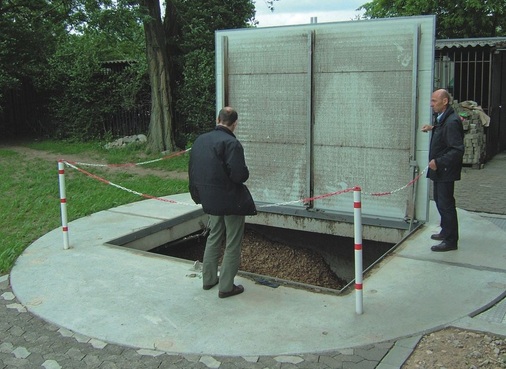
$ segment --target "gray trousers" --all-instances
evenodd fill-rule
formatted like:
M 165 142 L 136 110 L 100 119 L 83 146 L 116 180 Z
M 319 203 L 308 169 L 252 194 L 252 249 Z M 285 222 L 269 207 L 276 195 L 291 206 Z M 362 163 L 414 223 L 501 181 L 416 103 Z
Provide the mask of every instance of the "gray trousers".
M 243 240 L 245 221 L 245 216 L 234 215 L 218 216 L 210 215 L 210 233 L 207 239 L 203 260 L 202 270 L 203 280 L 203 285 L 212 285 L 216 283 L 218 279 L 218 266 L 223 243 L 225 242 L 225 249 L 219 277 L 219 291 L 224 292 L 229 292 L 233 289 L 234 279 L 238 271 L 240 262 L 242 241 Z

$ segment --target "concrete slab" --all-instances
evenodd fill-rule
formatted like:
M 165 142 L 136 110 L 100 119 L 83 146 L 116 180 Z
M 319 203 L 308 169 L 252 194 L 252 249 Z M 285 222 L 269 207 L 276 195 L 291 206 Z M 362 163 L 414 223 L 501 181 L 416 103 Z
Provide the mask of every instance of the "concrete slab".
M 443 253 L 430 252 L 430 234 L 437 231 L 437 218 L 431 209 L 431 222 L 407 240 L 368 275 L 364 282 L 364 315 L 355 314 L 355 293 L 338 296 L 322 294 L 287 287 L 269 288 L 239 276 L 235 281 L 244 285 L 247 292 L 231 299 L 219 299 L 217 289 L 203 291 L 201 277 L 191 263 L 168 257 L 103 245 L 107 241 L 193 210 L 188 193 L 166 198 L 177 203 L 148 200 L 100 212 L 69 223 L 71 249 L 63 250 L 62 233 L 60 229 L 50 232 L 32 244 L 18 259 L 10 275 L 13 290 L 20 302 L 36 315 L 59 326 L 96 339 L 128 346 L 174 353 L 243 356 L 300 354 L 320 352 L 358 346 L 415 335 L 458 320 L 496 299 L 506 288 L 506 232 L 476 215 L 460 210 L 461 238 L 458 251 Z

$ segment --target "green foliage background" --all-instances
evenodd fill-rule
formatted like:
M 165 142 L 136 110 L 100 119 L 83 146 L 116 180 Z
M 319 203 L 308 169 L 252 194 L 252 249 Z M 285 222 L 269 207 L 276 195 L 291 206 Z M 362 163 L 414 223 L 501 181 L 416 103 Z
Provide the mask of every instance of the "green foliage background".
M 137 1 L 125 0 L 77 0 L 70 2 L 63 0 L 8 0 L 0 3 L 0 98 L 0 112 L 5 103 L 1 91 L 20 88 L 25 84 L 34 85 L 42 102 L 43 116 L 48 116 L 44 125 L 51 138 L 70 138 L 80 141 L 108 136 L 106 127 L 112 113 L 144 108 L 150 104 L 150 87 L 147 73 L 146 46 L 143 22 L 147 14 Z M 219 29 L 246 27 L 254 21 L 254 3 L 250 0 L 169 0 L 176 14 L 176 24 L 165 25 L 176 29 L 168 41 L 173 72 L 171 76 L 176 119 L 175 125 L 179 146 L 183 147 L 196 135 L 214 126 L 215 104 L 214 31 Z M 124 71 L 112 73 L 104 68 L 104 61 L 124 61 L 128 66 Z M 42 117 L 32 117 L 36 120 Z
M 436 34 L 437 38 L 441 39 L 450 38 L 466 38 L 506 36 L 506 4 L 504 0 L 392 0 L 374 0 L 364 4 L 361 8 L 365 10 L 365 18 L 382 18 L 403 16 L 426 15 L 437 15 Z

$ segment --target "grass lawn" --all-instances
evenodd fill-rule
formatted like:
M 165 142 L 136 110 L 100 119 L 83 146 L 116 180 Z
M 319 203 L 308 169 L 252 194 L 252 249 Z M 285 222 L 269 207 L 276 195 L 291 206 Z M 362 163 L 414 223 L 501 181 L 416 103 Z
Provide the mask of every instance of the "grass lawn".
M 0 150 L 0 172 L 3 178 L 0 182 L 0 209 L 2 216 L 0 220 L 0 275 L 9 272 L 18 256 L 34 241 L 55 228 L 61 227 L 60 202 L 57 165 L 56 161 L 44 159 L 43 155 L 29 155 L 4 145 Z M 68 222 L 93 213 L 128 203 L 144 200 L 142 197 L 105 184 L 66 166 L 65 170 Z M 44 141 L 20 144 L 43 153 L 59 154 L 62 158 L 66 155 L 82 156 L 84 162 L 117 163 L 138 163 L 163 157 L 158 155 L 146 155 L 143 147 L 139 146 L 125 149 L 105 150 L 99 142 L 79 143 L 70 143 L 63 141 Z M 141 193 L 158 197 L 187 192 L 188 184 L 186 180 L 161 178 L 162 176 L 142 173 L 142 167 L 136 166 L 136 171 L 129 172 L 128 166 L 122 170 L 111 170 L 107 168 L 83 167 L 87 171 L 104 178 L 116 184 Z M 186 172 L 188 164 L 188 153 L 144 166 L 161 171 L 175 171 Z

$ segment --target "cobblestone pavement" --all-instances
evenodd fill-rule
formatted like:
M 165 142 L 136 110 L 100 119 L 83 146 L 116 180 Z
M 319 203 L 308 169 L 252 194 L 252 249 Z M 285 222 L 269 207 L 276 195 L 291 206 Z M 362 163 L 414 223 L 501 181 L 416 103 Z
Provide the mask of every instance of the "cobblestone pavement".
M 490 161 L 485 164 L 483 169 L 475 169 L 468 167 L 463 168 L 461 181 L 457 181 L 455 187 L 455 195 L 457 207 L 470 211 L 506 215 L 506 151 L 497 155 Z
M 0 279 L 0 369 L 11 368 L 43 368 L 47 369 L 68 368 L 95 368 L 108 369 L 119 368 L 123 369 L 134 368 L 208 368 L 233 369 L 237 368 L 256 369 L 278 368 L 287 369 L 294 368 L 317 369 L 360 369 L 377 368 L 388 369 L 399 368 L 416 345 L 421 336 L 401 340 L 379 343 L 363 347 L 358 347 L 326 353 L 285 356 L 226 357 L 190 355 L 173 355 L 162 352 L 121 346 L 105 342 L 78 334 L 46 322 L 30 313 L 17 300 L 10 287 L 8 275 L 2 275 Z M 498 155 L 482 169 L 465 168 L 462 179 L 456 187 L 456 196 L 458 207 L 471 211 L 506 215 L 506 152 Z

